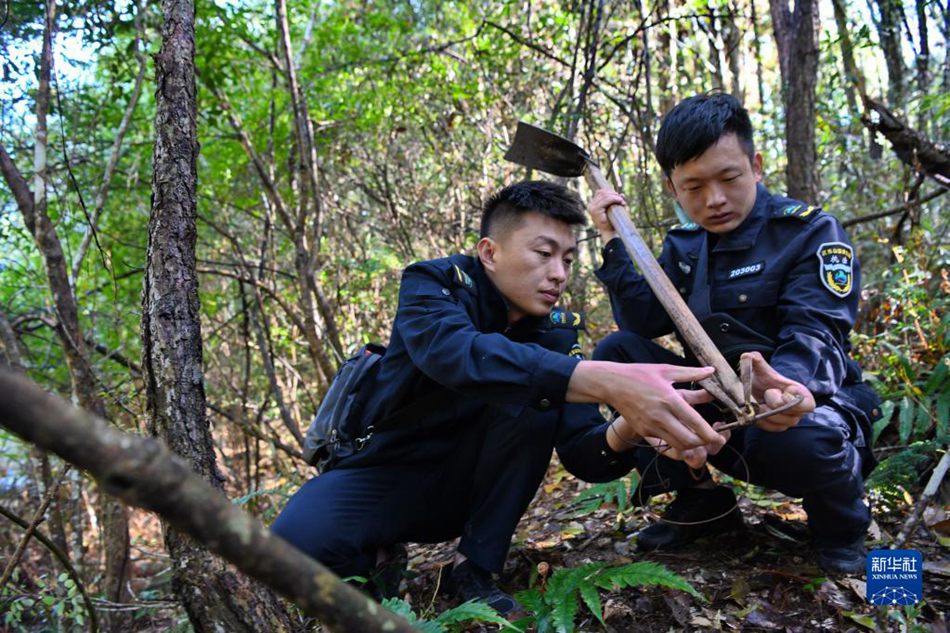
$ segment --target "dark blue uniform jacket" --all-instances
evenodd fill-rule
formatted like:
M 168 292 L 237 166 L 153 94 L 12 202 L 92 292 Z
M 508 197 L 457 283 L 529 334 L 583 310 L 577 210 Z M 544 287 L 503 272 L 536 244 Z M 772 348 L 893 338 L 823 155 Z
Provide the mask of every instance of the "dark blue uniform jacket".
M 761 350 L 778 372 L 807 386 L 820 404 L 830 402 L 852 417 L 857 446 L 863 446 L 877 401 L 872 391 L 862 384 L 861 369 L 850 356 L 849 334 L 856 318 L 860 281 L 860 266 L 845 232 L 835 217 L 797 201 L 770 193 L 759 184 L 754 207 L 744 222 L 730 233 L 716 236 L 691 223 L 672 228 L 666 237 L 659 263 L 725 356 L 734 362 L 742 351 Z M 673 323 L 642 276 L 634 268 L 619 238 L 605 245 L 603 267 L 596 273 L 609 289 L 614 316 L 619 327 L 652 338 L 674 332 Z
M 632 455 L 614 453 L 605 441 L 606 423 L 596 405 L 567 403 L 564 399 L 570 377 L 581 356 L 576 333 L 582 325 L 580 315 L 555 308 L 547 318 L 526 317 L 509 327 L 505 302 L 476 257 L 457 256 L 416 263 L 405 269 L 401 282 L 398 308 L 388 349 L 372 382 L 365 389 L 364 425 L 373 425 L 373 436 L 362 451 L 340 462 L 340 468 L 407 460 L 438 461 L 451 458 L 461 428 L 476 424 L 486 416 L 507 416 L 515 425 L 522 416 L 546 416 L 552 425 L 554 442 L 565 468 L 587 481 L 608 481 L 627 473 L 633 465 Z

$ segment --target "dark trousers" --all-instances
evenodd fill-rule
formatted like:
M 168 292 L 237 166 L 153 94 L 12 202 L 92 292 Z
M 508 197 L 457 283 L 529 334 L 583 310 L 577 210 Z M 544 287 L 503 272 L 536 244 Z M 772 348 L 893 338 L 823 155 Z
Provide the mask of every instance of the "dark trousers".
M 844 416 L 832 405 L 822 405 L 785 432 L 770 432 L 754 427 L 733 430 L 729 441 L 719 454 L 710 457 L 709 462 L 722 472 L 754 484 L 777 490 L 789 496 L 802 498 L 810 529 L 817 543 L 835 545 L 851 542 L 865 533 L 870 523 L 870 511 L 864 500 L 861 454 L 852 442 L 853 432 Z M 686 464 L 662 456 L 650 447 L 637 448 L 637 468 L 642 479 L 634 500 L 644 500 L 653 495 L 697 485 Z M 625 362 L 687 364 L 685 359 L 632 332 L 617 332 L 603 340 L 592 355 L 595 359 Z M 705 405 L 697 408 L 709 422 L 725 419 L 713 405 Z
M 555 413 L 539 413 L 527 408 L 517 420 L 488 407 L 476 420 L 460 426 L 451 450 L 420 459 L 360 467 L 346 467 L 346 463 L 307 482 L 292 498 L 271 527 L 274 532 L 343 577 L 368 575 L 375 566 L 378 548 L 396 543 L 414 542 L 431 543 L 461 537 L 457 550 L 485 570 L 500 571 L 503 566 L 514 530 L 543 479 L 552 454 L 557 418 Z

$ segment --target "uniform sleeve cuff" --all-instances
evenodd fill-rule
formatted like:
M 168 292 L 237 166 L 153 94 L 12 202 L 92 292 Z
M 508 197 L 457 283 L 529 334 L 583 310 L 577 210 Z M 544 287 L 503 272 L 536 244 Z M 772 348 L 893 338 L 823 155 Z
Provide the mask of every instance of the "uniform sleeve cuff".
M 580 360 L 573 357 L 555 352 L 548 351 L 540 356 L 534 378 L 534 391 L 528 405 L 541 410 L 548 410 L 561 406 L 564 402 L 571 376 Z
M 625 250 L 622 240 L 618 235 L 607 242 L 602 249 L 602 253 L 605 263 L 619 252 L 619 253 L 624 254 Z
M 598 434 L 597 446 L 598 454 L 604 458 L 609 466 L 623 465 L 632 468 L 635 466 L 635 451 L 633 445 L 628 450 L 616 451 L 611 447 L 608 441 L 607 436 L 611 422 L 607 422 L 601 428 L 602 432 Z
M 623 243 L 619 237 L 615 237 L 608 242 L 602 249 L 603 262 L 601 267 L 595 271 L 595 276 L 609 288 L 614 288 L 617 284 L 625 272 L 629 270 L 630 260 Z

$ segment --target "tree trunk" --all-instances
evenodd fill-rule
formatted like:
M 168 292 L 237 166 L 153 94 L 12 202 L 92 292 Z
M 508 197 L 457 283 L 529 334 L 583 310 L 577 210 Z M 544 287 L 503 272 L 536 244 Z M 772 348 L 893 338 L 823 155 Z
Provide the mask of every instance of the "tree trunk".
M 916 78 L 918 91 L 922 95 L 926 94 L 930 87 L 931 76 L 930 71 L 930 48 L 926 0 L 916 0 L 916 10 L 918 23 L 919 47 L 916 59 Z M 925 133 L 929 130 L 930 114 L 921 109 L 917 121 L 917 125 L 920 130 Z
M 739 7 L 731 2 L 728 5 L 729 14 L 722 18 L 722 41 L 726 58 L 730 72 L 730 92 L 741 102 L 745 102 L 745 91 L 742 84 L 741 70 L 742 66 L 741 32 L 736 22 L 736 17 L 739 13 Z
M 834 16 L 838 32 L 844 73 L 844 80 L 843 85 L 850 110 L 854 115 L 861 112 L 855 92 L 855 87 L 859 90 L 863 99 L 863 82 L 853 56 L 853 48 L 850 41 L 849 30 L 846 11 L 841 0 L 832 0 Z
M 753 45 L 755 57 L 756 77 L 756 83 L 759 103 L 764 106 L 765 100 L 765 96 L 761 44 L 759 19 L 756 7 L 756 0 L 750 0 L 751 21 L 753 34 Z
M 0 363 L 16 371 L 23 372 L 23 363 L 18 340 L 14 331 L 2 309 L 0 309 Z
M 156 59 L 156 138 L 153 156 L 152 198 L 143 299 L 143 367 L 146 385 L 149 429 L 189 463 L 195 472 L 219 491 L 223 488 L 213 449 L 203 386 L 202 347 L 195 249 L 196 241 L 196 167 L 197 155 L 194 16 L 193 0 L 163 0 L 162 44 Z M 232 571 L 197 542 L 167 523 L 163 523 L 164 540 L 173 560 L 173 587 L 183 604 L 196 631 L 286 631 L 292 629 L 287 613 L 269 590 Z
M 818 0 L 795 0 L 794 12 L 789 9 L 788 0 L 770 0 L 771 14 L 779 55 L 783 99 L 786 117 L 786 177 L 789 196 L 814 204 L 820 200 L 820 189 L 815 142 L 816 90 L 819 55 L 818 45 L 819 19 Z
M 709 56 L 709 62 L 712 67 L 712 88 L 719 91 L 727 91 L 724 70 L 726 66 L 724 38 L 720 32 L 720 27 L 717 23 L 716 8 L 712 0 L 707 0 L 705 8 L 708 14 L 708 26 L 700 22 L 700 29 L 705 33 L 710 51 Z
M 905 95 L 904 61 L 902 55 L 902 36 L 903 8 L 898 0 L 874 0 L 871 10 L 876 6 L 878 13 L 875 23 L 888 72 L 888 101 L 891 108 L 903 108 Z

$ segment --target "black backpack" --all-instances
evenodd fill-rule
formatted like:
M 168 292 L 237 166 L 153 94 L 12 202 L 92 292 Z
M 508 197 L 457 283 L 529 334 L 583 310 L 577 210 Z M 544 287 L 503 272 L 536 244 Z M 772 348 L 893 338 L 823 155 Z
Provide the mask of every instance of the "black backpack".
M 316 467 L 321 473 L 331 469 L 341 459 L 360 451 L 373 434 L 373 427 L 369 426 L 364 429 L 361 418 L 363 400 L 361 390 L 378 366 L 378 362 L 385 353 L 387 347 L 371 343 L 364 346 L 344 362 L 333 379 L 304 438 L 303 456 L 307 463 Z

